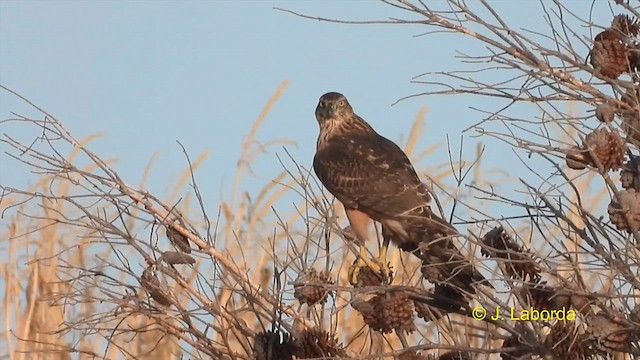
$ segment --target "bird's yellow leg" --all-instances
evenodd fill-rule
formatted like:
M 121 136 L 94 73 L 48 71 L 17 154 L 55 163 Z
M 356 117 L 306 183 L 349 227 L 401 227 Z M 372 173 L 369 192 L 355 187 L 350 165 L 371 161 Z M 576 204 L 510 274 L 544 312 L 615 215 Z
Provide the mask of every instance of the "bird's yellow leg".
M 369 257 L 367 250 L 365 246 L 360 246 L 360 252 L 355 262 L 349 269 L 349 282 L 354 286 L 358 283 L 358 279 L 361 269 L 368 267 L 376 274 L 380 276 L 382 280 L 386 280 L 390 273 L 390 268 L 386 262 L 387 250 L 389 243 L 386 239 L 377 259 L 373 259 Z
M 387 261 L 387 257 L 388 249 L 390 242 L 390 238 L 386 237 L 384 237 L 382 246 L 381 246 L 378 258 L 377 260 L 380 265 L 381 266 L 380 271 L 386 279 L 391 273 L 391 268 L 388 262 Z
M 363 244 L 359 246 L 360 251 L 355 262 L 353 264 L 349 269 L 349 281 L 352 285 L 356 285 L 358 283 L 358 279 L 361 269 L 368 267 L 372 269 L 376 274 L 382 268 L 369 258 L 367 250 Z

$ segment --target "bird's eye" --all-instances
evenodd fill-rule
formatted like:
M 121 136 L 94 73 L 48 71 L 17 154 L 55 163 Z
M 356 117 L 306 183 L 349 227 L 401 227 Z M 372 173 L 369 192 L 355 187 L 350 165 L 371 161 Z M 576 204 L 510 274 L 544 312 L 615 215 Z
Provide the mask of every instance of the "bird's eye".
M 338 104 L 340 107 L 344 106 L 345 104 L 344 100 L 340 100 Z
M 318 105 L 320 107 L 324 107 L 324 102 L 320 101 Z

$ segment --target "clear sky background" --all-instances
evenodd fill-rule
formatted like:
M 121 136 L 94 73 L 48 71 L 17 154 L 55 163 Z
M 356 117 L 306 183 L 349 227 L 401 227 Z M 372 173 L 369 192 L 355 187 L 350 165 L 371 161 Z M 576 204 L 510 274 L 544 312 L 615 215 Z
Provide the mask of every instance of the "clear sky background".
M 230 190 L 242 141 L 268 98 L 283 80 L 292 81 L 257 135 L 262 142 L 281 137 L 295 141 L 297 145 L 287 147 L 299 164 L 310 167 L 318 129 L 313 113 L 319 96 L 329 91 L 344 92 L 358 113 L 394 141 L 407 132 L 421 107 L 428 107 L 426 134 L 420 140 L 420 150 L 450 135 L 456 152 L 461 131 L 483 117 L 470 107 L 494 108 L 486 98 L 443 96 L 416 97 L 391 106 L 398 98 L 430 90 L 428 86 L 411 83 L 412 77 L 424 72 L 463 69 L 455 50 L 481 53 L 481 45 L 461 36 L 435 34 L 416 36 L 430 30 L 424 26 L 344 25 L 307 20 L 273 9 L 278 6 L 311 15 L 352 20 L 368 20 L 412 16 L 382 3 L 369 1 L 192 1 L 183 2 L 47 1 L 1 1 L 0 6 L 0 83 L 22 94 L 63 121 L 77 138 L 103 131 L 106 135 L 89 146 L 103 158 L 119 158 L 116 168 L 128 183 L 137 184 L 153 152 L 160 151 L 148 189 L 161 195 L 167 193 L 187 163 L 176 141 L 183 142 L 192 158 L 205 149 L 211 154 L 197 174 L 208 209 L 216 209 L 221 195 Z M 491 2 L 516 28 L 545 29 L 540 3 L 533 1 L 495 1 Z M 244 185 L 251 193 L 282 169 L 275 154 L 285 155 L 278 146 L 260 158 L 254 169 L 255 178 Z M 0 157 L 0 183 L 18 187 L 35 180 L 32 175 L 15 169 L 15 163 L 2 153 Z M 512 169 L 519 164 L 506 145 L 488 143 L 485 165 Z M 35 112 L 6 92 L 0 92 L 0 114 L 3 119 L 12 111 L 34 116 Z M 612 16 L 606 1 L 597 1 L 593 15 L 594 23 L 607 26 Z M 448 161 L 445 147 L 418 165 L 439 164 Z M 588 18 L 591 2 L 569 1 L 576 14 Z M 18 128 L 6 126 L 0 132 L 32 140 Z M 465 150 L 471 154 L 478 140 L 466 137 Z

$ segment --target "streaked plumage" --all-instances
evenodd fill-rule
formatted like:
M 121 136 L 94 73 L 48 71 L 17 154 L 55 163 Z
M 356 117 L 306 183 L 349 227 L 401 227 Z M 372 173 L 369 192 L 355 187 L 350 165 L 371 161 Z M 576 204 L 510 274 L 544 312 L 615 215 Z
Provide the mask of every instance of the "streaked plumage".
M 452 242 L 450 236 L 458 234 L 455 228 L 432 212 L 430 206 L 431 196 L 419 178 L 406 154 L 393 142 L 380 135 L 364 120 L 354 113 L 346 98 L 342 94 L 331 92 L 322 96 L 316 109 L 316 115 L 320 129 L 313 166 L 316 174 L 322 183 L 344 206 L 353 229 L 359 241 L 363 243 L 367 240 L 369 217 L 383 225 L 383 235 L 405 251 L 410 251 L 424 261 L 423 274 L 432 282 L 459 286 L 469 291 L 474 290 L 468 285 L 485 280 L 462 255 Z

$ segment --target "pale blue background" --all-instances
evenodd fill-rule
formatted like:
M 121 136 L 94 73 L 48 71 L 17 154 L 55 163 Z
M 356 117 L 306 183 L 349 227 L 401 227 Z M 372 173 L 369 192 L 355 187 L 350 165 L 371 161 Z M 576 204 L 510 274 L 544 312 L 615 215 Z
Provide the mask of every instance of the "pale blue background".
M 242 140 L 268 98 L 285 78 L 292 82 L 257 135 L 262 142 L 280 137 L 295 140 L 299 146 L 288 149 L 300 164 L 310 166 L 317 130 L 313 112 L 318 97 L 326 91 L 339 91 L 347 95 L 358 113 L 372 123 L 380 132 L 395 140 L 407 133 L 421 106 L 428 106 L 427 132 L 421 139 L 420 149 L 451 136 L 456 152 L 461 130 L 480 120 L 482 115 L 468 109 L 473 106 L 493 109 L 486 99 L 442 96 L 418 97 L 390 106 L 401 97 L 433 89 L 409 81 L 422 72 L 462 69 L 456 57 L 456 48 L 467 53 L 481 52 L 480 45 L 460 36 L 436 34 L 414 38 L 430 29 L 423 26 L 359 25 L 331 24 L 297 17 L 272 9 L 279 6 L 312 15 L 353 20 L 384 19 L 411 15 L 381 3 L 366 1 L 307 1 L 77 2 L 0 2 L 0 82 L 22 94 L 62 120 L 78 138 L 101 131 L 107 135 L 89 146 L 102 157 L 121 159 L 115 167 L 129 183 L 137 184 L 153 151 L 161 151 L 148 187 L 159 194 L 166 193 L 186 164 L 176 140 L 185 144 L 191 157 L 207 149 L 211 154 L 197 174 L 208 206 L 215 209 L 222 191 L 230 190 Z M 543 19 L 529 15 L 541 13 L 537 2 L 496 1 L 492 3 L 516 26 L 544 29 Z M 272 152 L 284 153 L 277 147 L 255 167 L 256 180 L 245 185 L 247 191 L 269 180 L 281 167 Z M 34 178 L 14 169 L 13 163 L 0 153 L 0 184 L 19 185 Z M 489 144 L 485 163 L 502 166 L 516 161 L 505 146 Z M 0 115 L 5 119 L 9 112 L 27 108 L 6 93 L 0 91 Z M 596 23 L 606 25 L 610 18 L 606 2 L 600 2 L 594 12 Z M 419 165 L 424 166 L 448 161 L 444 148 Z M 572 2 L 577 13 L 588 16 L 589 4 L 578 1 Z M 467 139 L 464 149 L 471 154 L 477 140 Z

